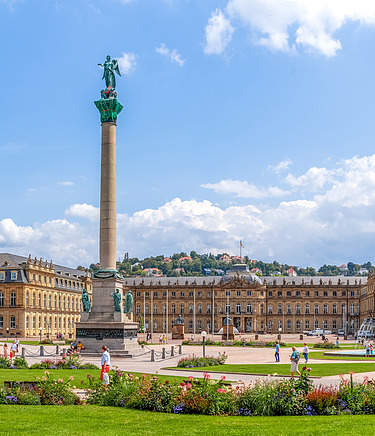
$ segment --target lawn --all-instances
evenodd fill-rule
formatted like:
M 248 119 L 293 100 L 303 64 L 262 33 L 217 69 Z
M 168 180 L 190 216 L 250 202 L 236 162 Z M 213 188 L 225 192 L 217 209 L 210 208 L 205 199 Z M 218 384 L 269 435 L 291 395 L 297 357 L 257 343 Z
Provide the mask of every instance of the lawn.
M 366 362 L 370 361 L 375 361 L 375 356 L 372 358 L 368 358 L 357 356 L 353 357 L 347 356 L 336 356 L 338 357 L 332 356 L 323 356 L 324 352 L 327 351 L 341 351 L 339 350 L 322 350 L 320 351 L 310 351 L 309 355 L 309 359 L 331 360 L 340 360 L 361 361 L 366 361 Z
M 227 373 L 261 374 L 272 374 L 276 373 L 280 375 L 290 375 L 290 364 L 225 364 L 223 365 L 202 367 L 190 369 L 191 368 L 182 368 L 185 370 L 191 370 L 212 372 Z M 367 363 L 339 363 L 335 364 L 321 363 L 313 363 L 309 362 L 307 366 L 311 368 L 310 376 L 317 376 L 321 377 L 342 374 L 347 374 L 351 371 L 358 373 L 375 371 L 375 362 Z M 305 365 L 301 362 L 298 369 L 300 369 Z
M 0 410 L 1 434 L 6 435 L 54 435 L 80 435 L 84 436 L 104 434 L 107 436 L 127 434 L 132 435 L 182 435 L 237 435 L 242 434 L 259 436 L 264 435 L 317 435 L 321 434 L 328 435 L 347 434 L 354 435 L 371 434 L 375 421 L 375 416 L 348 416 L 280 417 L 236 417 L 168 414 L 140 411 L 118 408 L 94 406 L 21 406 L 1 405 Z

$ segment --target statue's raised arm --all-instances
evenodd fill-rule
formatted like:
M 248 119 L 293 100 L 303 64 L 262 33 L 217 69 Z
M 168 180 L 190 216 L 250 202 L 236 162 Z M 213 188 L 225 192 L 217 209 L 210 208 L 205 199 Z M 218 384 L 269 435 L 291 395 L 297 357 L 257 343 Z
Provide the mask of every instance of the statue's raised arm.
M 120 69 L 119 71 L 118 61 L 115 59 L 111 60 L 110 56 L 108 55 L 107 54 L 106 60 L 104 64 L 98 64 L 98 65 L 103 67 L 104 68 L 103 75 L 103 79 L 105 79 L 106 84 L 106 88 L 110 88 L 115 89 L 116 87 L 115 73 L 116 73 L 120 76 L 121 76 Z

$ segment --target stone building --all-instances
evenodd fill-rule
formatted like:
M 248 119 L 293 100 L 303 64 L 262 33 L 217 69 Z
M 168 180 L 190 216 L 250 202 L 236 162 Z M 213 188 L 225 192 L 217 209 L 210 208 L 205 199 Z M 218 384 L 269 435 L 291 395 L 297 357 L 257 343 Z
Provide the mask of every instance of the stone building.
M 0 253 L 0 337 L 31 336 L 54 337 L 59 333 L 66 337 L 74 336 L 75 323 L 80 320 L 82 291 L 85 287 L 91 297 L 92 287 L 91 277 L 88 273 L 59 265 L 55 265 L 51 262 L 23 257 L 7 253 Z
M 360 305 L 361 289 L 366 285 L 367 277 L 322 276 L 306 277 L 259 277 L 249 273 L 247 265 L 234 266 L 234 270 L 221 277 L 168 277 L 124 278 L 124 293 L 131 289 L 134 297 L 134 309 L 137 320 L 141 315 L 147 330 L 157 333 L 170 332 L 175 318 L 181 314 L 185 321 L 185 334 L 190 335 L 205 330 L 212 333 L 212 325 L 216 334 L 223 325 L 224 319 L 228 316 L 239 331 L 247 333 L 277 333 L 281 327 L 283 333 L 300 333 L 318 328 L 329 330 L 335 333 L 342 328 L 349 332 L 355 332 L 361 324 Z

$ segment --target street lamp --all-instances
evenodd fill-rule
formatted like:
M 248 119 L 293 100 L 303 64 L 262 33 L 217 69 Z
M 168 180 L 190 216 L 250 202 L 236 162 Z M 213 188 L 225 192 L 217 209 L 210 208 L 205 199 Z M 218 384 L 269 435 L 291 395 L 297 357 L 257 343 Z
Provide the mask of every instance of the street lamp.
M 205 358 L 205 345 L 206 335 L 207 335 L 206 331 L 202 331 L 201 334 L 203 341 L 203 358 Z
M 9 328 L 5 329 L 7 330 L 7 340 L 8 342 L 9 332 Z
M 279 331 L 278 340 L 281 341 L 281 333 L 282 329 L 280 326 L 278 330 Z
M 40 337 L 40 344 L 41 342 L 42 328 L 43 327 L 39 327 Z

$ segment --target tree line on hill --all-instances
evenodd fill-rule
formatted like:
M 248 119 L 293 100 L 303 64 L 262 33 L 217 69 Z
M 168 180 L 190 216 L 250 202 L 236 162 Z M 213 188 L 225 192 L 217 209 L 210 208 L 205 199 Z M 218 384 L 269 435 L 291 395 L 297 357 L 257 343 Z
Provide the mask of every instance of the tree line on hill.
M 148 275 L 173 277 L 180 276 L 190 276 L 223 275 L 235 264 L 241 263 L 249 265 L 249 270 L 259 275 L 268 276 L 275 276 L 279 275 L 286 276 L 290 275 L 290 270 L 293 269 L 298 276 L 335 276 L 344 274 L 348 276 L 361 275 L 367 275 L 368 271 L 372 270 L 371 262 L 367 262 L 363 264 L 357 264 L 350 262 L 346 265 L 339 266 L 333 265 L 323 265 L 317 270 L 311 266 L 305 268 L 286 264 L 282 264 L 276 261 L 269 263 L 260 261 L 252 260 L 247 256 L 241 258 L 224 253 L 218 254 L 199 254 L 192 250 L 189 255 L 185 252 L 175 253 L 169 258 L 162 255 L 148 257 L 144 259 L 132 258 L 126 253 L 123 260 L 117 263 L 117 269 L 125 276 L 140 276 L 144 277 Z M 91 264 L 89 269 L 79 265 L 76 269 L 88 271 L 94 274 L 99 268 L 99 264 Z

